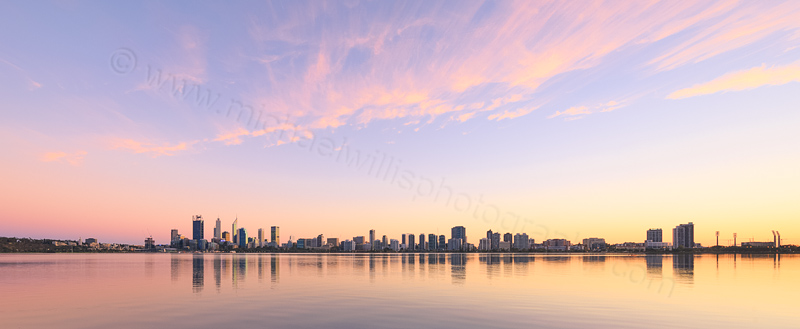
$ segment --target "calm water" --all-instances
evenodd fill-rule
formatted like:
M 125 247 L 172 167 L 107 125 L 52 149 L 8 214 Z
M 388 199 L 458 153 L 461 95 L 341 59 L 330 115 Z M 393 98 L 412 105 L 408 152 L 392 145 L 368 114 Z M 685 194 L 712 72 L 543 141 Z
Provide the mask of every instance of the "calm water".
M 300 327 L 331 328 L 459 328 L 484 327 L 488 328 L 687 327 L 800 327 L 800 257 L 793 255 L 611 256 L 515 254 L 356 254 L 227 254 L 215 255 L 167 254 L 0 254 L 0 317 L 3 328 L 33 328 L 56 327 L 81 328 L 126 327 L 197 328 L 277 328 Z

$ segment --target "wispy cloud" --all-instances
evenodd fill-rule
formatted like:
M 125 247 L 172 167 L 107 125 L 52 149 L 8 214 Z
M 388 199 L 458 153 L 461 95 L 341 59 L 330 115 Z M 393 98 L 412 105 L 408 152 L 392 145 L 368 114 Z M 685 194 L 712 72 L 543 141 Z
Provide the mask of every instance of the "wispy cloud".
M 565 121 L 570 121 L 584 118 L 587 115 L 595 113 L 610 112 L 625 106 L 630 100 L 624 101 L 610 101 L 603 103 L 590 106 L 583 105 L 571 107 L 565 110 L 556 112 L 547 117 L 549 119 L 555 118 L 561 116 L 566 116 Z
M 185 142 L 181 142 L 173 145 L 165 144 L 158 145 L 153 143 L 136 141 L 131 139 L 119 139 L 114 141 L 113 146 L 114 149 L 122 149 L 131 151 L 134 153 L 151 155 L 152 157 L 165 156 L 171 156 L 180 151 L 186 151 L 193 145 L 200 141 Z
M 711 81 L 703 83 L 687 88 L 678 90 L 668 95 L 667 99 L 678 99 L 721 92 L 736 91 L 746 90 L 769 85 L 780 85 L 792 82 L 800 81 L 800 63 L 795 63 L 788 65 L 768 68 L 764 65 L 746 70 L 726 74 Z
M 41 161 L 46 162 L 56 162 L 67 163 L 71 165 L 76 166 L 82 164 L 84 158 L 87 153 L 86 151 L 79 151 L 72 153 L 68 153 L 59 151 L 57 152 L 50 152 L 43 154 L 40 158 Z

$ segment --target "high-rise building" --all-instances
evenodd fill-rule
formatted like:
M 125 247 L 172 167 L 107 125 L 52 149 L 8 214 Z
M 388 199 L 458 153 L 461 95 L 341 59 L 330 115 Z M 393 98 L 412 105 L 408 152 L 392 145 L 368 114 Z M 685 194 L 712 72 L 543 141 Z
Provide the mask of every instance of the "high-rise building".
M 271 229 L 271 233 L 270 242 L 274 243 L 278 246 L 280 246 L 280 242 L 279 227 L 277 226 L 272 226 Z
M 434 234 L 429 234 L 428 237 L 428 250 L 436 250 L 438 249 L 437 236 Z
M 319 234 L 316 238 L 315 248 L 316 247 L 323 247 L 326 243 L 327 242 L 323 234 Z
M 689 224 L 681 224 L 677 226 L 673 229 L 673 246 L 676 248 L 680 247 L 689 248 L 694 248 L 694 226 L 692 222 L 687 223 Z
M 228 242 L 232 242 L 231 237 L 231 233 L 226 231 L 222 233 L 222 239 Z
M 484 250 L 491 250 L 493 249 L 492 242 L 493 232 L 492 230 L 488 230 L 486 234 L 486 239 L 488 240 L 487 244 L 488 243 L 485 247 L 485 248 L 489 248 Z M 479 245 L 480 247 L 480 244 Z
M 238 221 L 238 215 L 233 222 L 232 225 L 232 230 L 231 232 L 233 236 L 233 241 L 231 241 L 235 244 L 239 244 L 238 234 L 239 232 L 237 227 Z
M 332 247 L 338 247 L 339 245 L 339 239 L 337 238 L 327 238 L 327 245 L 331 246 Z
M 171 232 L 171 243 L 174 243 L 179 240 L 180 236 L 178 230 L 176 229 L 172 229 Z
M 405 245 L 407 244 L 407 234 L 402 234 L 402 244 Z
M 221 226 L 221 222 L 220 218 L 217 218 L 214 233 L 214 238 L 219 239 L 221 239 L 221 233 L 222 235 Z
M 662 233 L 662 229 L 658 228 L 659 229 L 648 229 L 647 232 L 647 236 L 646 241 L 657 242 L 663 242 Z
M 261 247 L 264 246 L 264 241 L 265 237 L 264 234 L 264 230 L 263 228 L 259 228 L 258 231 L 258 240 L 256 244 L 257 247 Z
M 503 237 L 503 241 L 506 242 L 512 243 L 513 237 L 514 236 L 510 233 L 505 233 Z
M 606 248 L 606 244 L 605 239 L 601 238 L 591 237 L 592 238 L 587 238 L 582 240 L 583 248 L 586 250 L 602 250 Z
M 155 249 L 155 243 L 153 238 L 151 237 L 149 237 L 145 239 L 145 249 L 147 250 L 151 250 Z
M 372 228 L 369 232 L 369 240 L 367 240 L 371 243 L 373 243 L 372 248 L 372 249 L 376 249 L 374 244 L 375 238 L 375 230 L 373 229 Z
M 353 241 L 357 246 L 359 245 L 363 245 L 366 241 L 364 236 L 355 236 L 357 237 L 353 237 Z
M 389 246 L 388 242 L 387 237 L 388 236 L 384 235 L 382 237 L 382 248 L 388 248 Z
M 439 235 L 438 248 L 440 250 L 445 250 L 446 248 L 446 239 L 445 235 Z
M 517 233 L 514 237 L 514 243 L 513 241 L 514 248 L 515 248 L 519 250 L 526 250 L 530 249 L 530 245 L 529 240 L 530 242 L 528 235 L 524 233 L 520 234 L 521 233 Z
M 246 248 L 247 246 L 248 239 L 247 238 L 247 233 L 245 228 L 240 228 L 237 234 L 237 238 L 239 242 L 238 244 L 240 248 Z
M 454 239 L 461 239 L 461 245 L 466 245 L 467 241 L 466 231 L 465 227 L 461 226 L 456 226 L 451 229 L 451 238 Z
M 407 249 L 410 250 L 414 250 L 416 249 L 415 236 L 414 234 L 408 234 L 407 239 L 408 237 L 408 245 Z
M 200 240 L 204 239 L 204 220 L 203 220 L 201 215 L 195 215 L 197 216 L 193 216 L 193 240 Z
M 419 235 L 419 241 L 418 248 L 416 249 L 423 250 L 427 249 L 426 246 L 425 235 L 424 233 Z
M 491 237 L 491 244 L 492 250 L 495 250 L 500 249 L 500 233 L 493 233 Z

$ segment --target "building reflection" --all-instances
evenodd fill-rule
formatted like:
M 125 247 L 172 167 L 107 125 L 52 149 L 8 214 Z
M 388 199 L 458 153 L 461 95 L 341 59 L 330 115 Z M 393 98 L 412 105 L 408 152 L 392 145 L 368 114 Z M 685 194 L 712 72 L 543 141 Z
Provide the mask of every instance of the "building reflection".
M 222 273 L 222 259 L 220 255 L 216 254 L 213 261 L 214 274 L 215 286 L 218 292 L 220 290 L 222 278 L 221 279 Z
M 684 283 L 693 283 L 694 259 L 695 255 L 691 254 L 675 254 L 673 257 L 673 270 L 676 281 Z
M 202 292 L 204 285 L 204 255 L 193 255 L 192 262 L 192 288 L 194 293 Z
M 466 279 L 466 273 L 467 255 L 460 253 L 449 254 L 451 269 L 451 282 L 454 284 L 464 284 Z
M 181 277 L 182 272 L 182 268 L 183 256 L 179 254 L 172 254 L 170 261 L 170 267 L 171 279 L 173 282 L 178 281 Z
M 659 254 L 655 254 L 651 255 L 645 255 L 645 259 L 647 272 L 648 276 L 655 277 L 661 277 L 663 273 L 663 255 Z
M 152 278 L 154 273 L 154 263 L 155 265 L 154 259 L 154 255 L 150 254 L 146 254 L 145 257 L 144 264 L 145 276 L 148 278 Z
M 279 281 L 280 271 L 280 262 L 279 255 L 275 254 L 271 254 L 270 259 L 270 265 L 271 282 L 276 283 L 280 282 Z
M 582 257 L 582 265 L 583 269 L 591 271 L 601 271 L 605 269 L 606 256 L 598 255 L 588 255 Z

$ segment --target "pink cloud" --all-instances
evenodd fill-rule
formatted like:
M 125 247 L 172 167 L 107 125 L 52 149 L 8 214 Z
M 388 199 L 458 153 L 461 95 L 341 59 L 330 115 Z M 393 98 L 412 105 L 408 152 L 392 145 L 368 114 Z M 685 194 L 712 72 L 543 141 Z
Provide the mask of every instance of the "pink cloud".
M 190 146 L 191 146 L 199 142 L 197 141 L 187 142 L 183 142 L 173 145 L 166 144 L 158 145 L 150 143 L 135 141 L 131 139 L 118 139 L 113 142 L 112 148 L 117 149 L 124 149 L 134 152 L 132 153 L 148 154 L 153 157 L 164 156 L 173 156 L 176 152 L 188 150 Z
M 87 153 L 86 151 L 80 151 L 73 153 L 68 153 L 60 151 L 58 152 L 50 152 L 46 153 L 41 156 L 40 160 L 44 162 L 58 162 L 67 163 L 71 165 L 76 166 L 82 164 L 84 158 Z
M 679 99 L 722 92 L 746 90 L 768 85 L 780 85 L 792 82 L 800 82 L 800 61 L 796 63 L 784 66 L 775 66 L 767 68 L 765 65 L 741 71 L 729 73 L 719 77 L 711 81 L 703 83 L 687 88 L 678 90 L 667 96 L 668 99 Z

